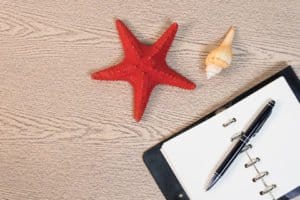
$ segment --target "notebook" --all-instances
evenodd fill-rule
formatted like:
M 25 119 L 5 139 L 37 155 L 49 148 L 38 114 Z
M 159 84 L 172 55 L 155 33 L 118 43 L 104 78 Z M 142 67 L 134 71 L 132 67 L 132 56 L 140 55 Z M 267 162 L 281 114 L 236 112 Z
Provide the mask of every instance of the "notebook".
M 287 81 L 285 76 L 279 76 L 267 84 L 228 108 L 161 144 L 160 151 L 180 184 L 189 198 L 193 200 L 237 199 L 250 200 L 263 200 L 276 199 L 300 186 L 300 105 L 298 100 Z M 205 187 L 212 170 L 216 164 L 221 158 L 232 143 L 233 136 L 235 136 L 241 131 L 245 129 L 252 118 L 269 99 L 274 99 L 276 104 L 270 117 L 256 136 L 249 141 L 253 147 L 240 154 L 225 174 L 213 188 L 206 192 Z M 247 162 L 251 167 L 244 168 Z M 253 178 L 258 179 L 253 183 Z

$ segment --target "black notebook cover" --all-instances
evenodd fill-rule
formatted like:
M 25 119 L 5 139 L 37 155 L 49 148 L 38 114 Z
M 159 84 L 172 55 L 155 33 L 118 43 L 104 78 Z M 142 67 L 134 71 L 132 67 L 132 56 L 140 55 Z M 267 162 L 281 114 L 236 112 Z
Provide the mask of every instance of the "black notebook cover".
M 163 143 L 176 136 L 197 125 L 213 116 L 221 110 L 223 110 L 238 102 L 274 80 L 280 77 L 280 76 L 284 76 L 297 98 L 300 103 L 300 81 L 290 65 L 282 70 L 272 76 L 261 82 L 257 85 L 243 93 L 219 108 L 187 127 L 183 129 L 169 138 L 161 142 L 144 152 L 143 159 L 150 172 L 155 180 L 161 191 L 164 195 L 167 200 L 190 200 L 182 187 L 162 154 L 160 150 Z M 294 193 L 300 194 L 299 187 L 289 193 L 279 198 L 283 200 L 288 200 L 292 195 L 290 194 L 297 195 Z

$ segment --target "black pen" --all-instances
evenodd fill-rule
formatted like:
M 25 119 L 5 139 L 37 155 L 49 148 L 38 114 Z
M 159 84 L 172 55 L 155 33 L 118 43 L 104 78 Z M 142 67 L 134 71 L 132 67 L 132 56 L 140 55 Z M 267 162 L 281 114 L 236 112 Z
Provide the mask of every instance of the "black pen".
M 255 134 L 259 132 L 260 129 L 269 117 L 275 104 L 275 100 L 270 100 L 263 108 L 260 112 L 255 118 L 247 129 L 246 131 L 242 132 L 240 138 L 225 157 L 221 163 L 222 164 L 218 165 L 213 175 L 210 179 L 206 188 L 206 192 L 207 191 L 213 187 L 224 174 L 229 167 L 242 150 L 248 142 Z

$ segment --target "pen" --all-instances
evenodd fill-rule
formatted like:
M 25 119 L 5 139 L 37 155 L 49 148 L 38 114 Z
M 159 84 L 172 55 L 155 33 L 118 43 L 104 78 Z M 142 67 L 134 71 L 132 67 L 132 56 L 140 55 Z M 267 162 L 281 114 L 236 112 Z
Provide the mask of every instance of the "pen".
M 270 100 L 263 108 L 251 123 L 249 127 L 244 131 L 242 133 L 239 140 L 237 142 L 227 154 L 220 164 L 217 167 L 211 178 L 209 180 L 206 190 L 207 191 L 213 187 L 224 174 L 229 167 L 242 150 L 251 138 L 258 132 L 269 117 L 275 104 L 275 100 Z

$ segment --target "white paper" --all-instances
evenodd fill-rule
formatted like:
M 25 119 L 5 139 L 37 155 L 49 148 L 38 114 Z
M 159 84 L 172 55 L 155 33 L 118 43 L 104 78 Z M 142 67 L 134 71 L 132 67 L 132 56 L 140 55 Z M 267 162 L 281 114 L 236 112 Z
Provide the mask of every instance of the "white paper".
M 262 196 L 258 193 L 265 188 L 263 184 L 260 180 L 253 184 L 252 179 L 257 174 L 253 167 L 245 169 L 244 164 L 249 161 L 245 153 L 240 154 L 225 174 L 213 188 L 206 192 L 205 188 L 208 178 L 216 164 L 231 144 L 230 138 L 236 133 L 244 130 L 255 115 L 268 100 L 272 99 L 276 101 L 272 114 L 260 131 L 250 142 L 254 147 L 248 152 L 253 158 L 258 157 L 262 160 L 257 165 L 258 169 L 262 171 L 268 170 L 269 174 L 265 179 L 268 184 L 276 184 L 277 188 L 272 191 L 276 198 L 277 198 L 300 185 L 300 104 L 286 81 L 284 77 L 280 77 L 241 101 L 206 121 L 170 140 L 163 144 L 161 151 L 166 159 L 191 200 L 241 199 L 246 200 L 268 200 L 272 198 L 269 194 Z M 234 117 L 238 120 L 225 128 L 221 125 Z

